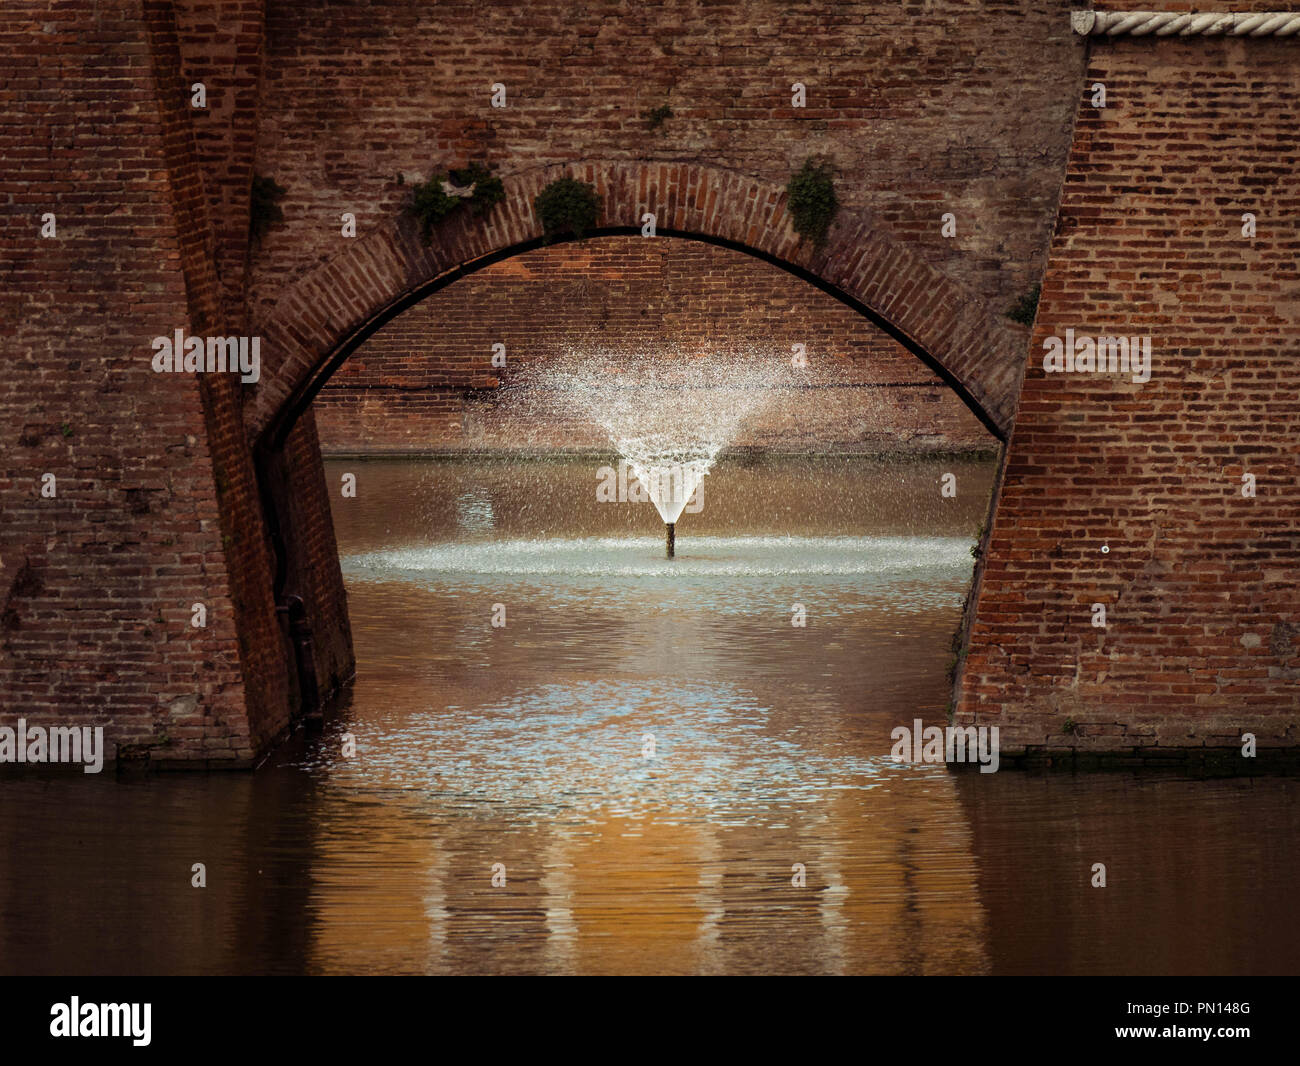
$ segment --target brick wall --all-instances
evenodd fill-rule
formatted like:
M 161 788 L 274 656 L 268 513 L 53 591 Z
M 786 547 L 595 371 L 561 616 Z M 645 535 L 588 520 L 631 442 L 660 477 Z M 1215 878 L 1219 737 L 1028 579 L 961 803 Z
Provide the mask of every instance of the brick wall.
M 963 720 L 1002 725 L 1018 745 L 1083 749 L 1239 745 L 1242 731 L 1254 730 L 1261 744 L 1296 746 L 1300 731 L 1300 550 L 1296 463 L 1300 450 L 1300 185 L 1299 64 L 1294 41 L 1201 39 L 1094 41 L 1085 84 L 1105 83 L 1109 106 L 1099 111 L 1083 100 L 996 518 L 987 549 L 958 707 Z M 1151 379 L 1043 372 L 1043 340 L 1071 328 L 1081 335 L 1149 334 L 1153 350 Z M 1242 237 L 1243 213 L 1257 215 L 1257 235 Z M 1091 625 L 1094 602 L 1107 608 L 1106 628 Z M 1243 472 L 1256 477 L 1256 498 L 1243 498 Z
M 986 402 L 1000 428 L 1008 425 L 1022 338 L 998 318 L 1052 258 L 961 685 L 961 715 L 1000 721 L 1023 743 L 1091 747 L 1227 742 L 1248 725 L 1268 744 L 1294 743 L 1300 660 L 1295 528 L 1297 164 L 1295 43 L 1282 40 L 1082 40 L 1069 32 L 1069 2 L 767 2 L 426 4 L 423 0 L 269 0 L 155 0 L 11 1 L 0 12 L 0 277 L 0 441 L 0 683 L 4 720 L 100 722 L 115 749 L 198 763 L 248 764 L 288 726 L 295 682 L 282 623 L 274 614 L 275 572 L 293 575 L 321 627 L 315 667 L 324 684 L 346 675 L 350 654 L 311 417 L 289 429 L 260 473 L 281 495 L 293 539 L 276 554 L 247 440 L 267 426 L 336 342 L 435 273 L 536 235 L 525 215 L 536 183 L 579 159 L 621 221 L 647 186 L 691 232 L 719 234 L 806 266 L 890 318 Z M 449 227 L 446 243 L 413 250 L 400 218 L 413 176 L 483 157 L 509 178 L 507 206 L 482 234 Z M 150 338 L 173 330 L 230 332 L 252 321 L 268 332 L 261 390 L 150 371 Z M 1043 375 L 1041 339 L 1065 330 L 1150 334 L 1157 366 L 1147 386 Z M 778 192 L 810 153 L 834 157 L 846 209 L 823 258 L 793 249 Z M 249 250 L 245 191 L 255 171 L 286 185 L 285 221 Z M 1079 89 L 1105 80 L 1111 107 L 1081 112 L 1055 237 L 1051 225 Z M 884 368 L 895 354 L 861 340 L 862 368 Z M 654 132 L 640 115 L 663 102 L 675 115 Z M 188 108 L 193 80 L 209 85 L 208 113 Z M 358 240 L 339 237 L 341 212 L 357 213 Z M 506 83 L 510 107 L 489 108 L 491 83 Z M 788 106 L 792 81 L 808 85 L 808 108 Z M 1241 212 L 1259 215 L 1255 240 L 1240 238 Z M 1107 604 L 1110 626 L 1091 628 L 1091 603 Z M 40 238 L 43 212 L 57 214 L 58 239 Z M 207 604 L 207 628 L 189 627 L 191 603 Z M 943 211 L 957 215 L 957 237 L 939 236 Z M 1240 496 L 1242 472 L 1257 477 L 1257 498 Z M 58 496 L 39 495 L 44 473 L 56 475 Z
M 187 151 L 186 120 L 173 105 L 177 76 L 176 42 L 165 7 L 102 3 L 94 11 L 32 3 L 7 5 L 0 28 L 0 152 L 9 175 L 0 189 L 0 268 L 5 372 L 0 378 L 0 411 L 4 412 L 0 473 L 4 517 L 0 530 L 0 719 L 47 725 L 78 721 L 104 725 L 109 757 L 135 749 L 192 761 L 248 763 L 269 727 L 247 693 L 214 468 L 225 445 L 244 461 L 230 465 L 231 492 L 249 492 L 247 450 L 228 416 L 225 435 L 211 436 L 205 423 L 204 383 L 192 376 L 152 373 L 150 339 L 179 327 L 194 333 L 210 323 L 215 303 L 201 179 Z M 207 628 L 191 628 L 191 604 L 207 605 Z M 57 238 L 41 239 L 42 213 L 56 214 Z M 56 476 L 57 497 L 39 495 L 45 473 Z M 256 540 L 247 545 L 244 573 L 255 575 Z
M 562 357 L 571 348 L 654 353 L 665 358 L 711 350 L 788 354 L 795 343 L 804 343 L 811 367 L 824 369 L 829 388 L 793 391 L 747 427 L 735 444 L 783 450 L 873 450 L 992 447 L 994 440 L 957 396 L 923 363 L 857 312 L 806 282 L 747 254 L 695 241 L 612 236 L 527 252 L 479 271 L 435 293 L 378 330 L 338 370 L 313 404 L 326 453 L 378 454 L 484 448 L 602 447 L 607 443 L 598 430 L 552 418 L 526 419 L 496 403 L 496 386 L 523 365 Z M 492 345 L 506 345 L 507 368 L 491 367 Z
M 828 154 L 838 165 L 846 214 L 861 213 L 1003 311 L 1041 276 L 1086 46 L 1068 25 L 1072 0 L 871 0 L 811 0 L 793 5 L 770 0 L 688 0 L 665 4 L 531 0 L 487 4 L 417 0 L 269 0 L 257 167 L 287 187 L 284 225 L 269 233 L 254 264 L 257 303 L 270 304 L 291 280 L 340 250 L 339 216 L 355 212 L 360 238 L 405 207 L 411 191 L 400 179 L 482 157 L 507 175 L 543 164 L 580 160 L 690 162 L 731 169 L 781 187 L 808 154 Z M 674 115 L 653 132 L 642 115 L 665 102 Z M 949 210 L 957 216 L 957 236 L 940 236 L 940 216 Z M 507 108 L 490 107 L 490 86 L 505 84 Z M 807 86 L 807 107 L 790 107 L 794 81 Z
M 247 314 L 244 304 L 244 286 L 249 255 L 248 240 L 250 191 L 254 172 L 262 56 L 265 0 L 223 0 L 218 6 L 210 0 L 172 0 L 181 55 L 180 90 L 193 140 L 195 160 L 203 170 L 212 242 L 213 265 L 220 285 L 223 317 L 233 329 Z M 202 83 L 206 106 L 193 108 L 193 85 Z

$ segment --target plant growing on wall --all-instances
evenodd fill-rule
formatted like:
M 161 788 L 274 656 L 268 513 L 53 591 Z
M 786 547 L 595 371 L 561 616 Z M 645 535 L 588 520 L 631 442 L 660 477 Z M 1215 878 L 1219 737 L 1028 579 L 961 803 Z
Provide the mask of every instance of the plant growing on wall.
M 643 117 L 647 120 L 651 131 L 659 129 L 667 119 L 673 117 L 673 112 L 670 106 L 665 103 L 643 113 Z
M 599 207 L 599 198 L 593 185 L 569 177 L 562 177 L 550 183 L 534 199 L 534 208 L 548 240 L 569 231 L 580 238 L 588 231 L 595 228 Z
M 252 182 L 250 205 L 249 225 L 250 239 L 258 242 L 271 225 L 283 221 L 283 214 L 277 202 L 288 191 L 269 177 L 254 175 Z
M 833 167 L 830 162 L 809 157 L 787 185 L 788 209 L 792 217 L 794 229 L 801 237 L 812 241 L 816 247 L 822 245 L 839 206 L 833 183 Z
M 1036 316 L 1036 311 L 1040 296 L 1041 287 L 1036 285 L 1024 295 L 1020 299 L 1017 304 L 1007 312 L 1007 317 L 1019 323 L 1032 327 Z
M 493 175 L 488 167 L 478 162 L 467 167 L 436 174 L 426 182 L 413 186 L 412 211 L 420 222 L 422 237 L 426 243 L 431 239 L 433 227 L 454 213 L 462 209 L 477 217 L 485 213 L 505 198 L 504 187 L 500 178 Z

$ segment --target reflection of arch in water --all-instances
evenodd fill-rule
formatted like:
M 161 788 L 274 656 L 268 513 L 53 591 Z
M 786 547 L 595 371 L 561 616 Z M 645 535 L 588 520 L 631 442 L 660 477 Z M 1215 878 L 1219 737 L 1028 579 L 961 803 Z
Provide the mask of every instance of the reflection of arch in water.
M 315 852 L 305 878 L 311 884 L 309 967 L 315 971 L 387 970 L 441 972 L 986 973 L 991 963 L 971 839 L 954 777 L 941 767 L 893 766 L 883 770 L 881 788 L 828 788 L 818 804 L 784 804 L 776 797 L 743 819 L 711 818 L 705 810 L 660 803 L 653 809 L 590 808 L 538 818 L 532 804 L 472 803 L 463 785 L 440 792 L 382 770 L 382 781 L 342 780 L 319 795 Z M 507 886 L 491 887 L 490 866 L 496 860 L 508 866 Z M 791 865 L 805 863 L 807 886 L 791 885 Z M 387 750 L 376 750 L 376 764 L 391 768 Z M 569 775 L 575 791 L 593 785 Z

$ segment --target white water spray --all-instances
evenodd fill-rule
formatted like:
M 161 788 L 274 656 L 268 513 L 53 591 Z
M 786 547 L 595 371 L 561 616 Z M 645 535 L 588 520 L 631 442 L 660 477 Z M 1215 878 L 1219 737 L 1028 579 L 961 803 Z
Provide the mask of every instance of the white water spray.
M 532 407 L 548 407 L 564 418 L 578 417 L 601 427 L 643 487 L 665 523 L 669 558 L 674 555 L 676 522 L 720 454 L 736 436 L 744 422 L 757 414 L 785 388 L 796 383 L 798 372 L 787 357 L 749 351 L 692 355 L 675 352 L 571 352 L 567 358 L 526 368 L 510 383 L 511 400 Z

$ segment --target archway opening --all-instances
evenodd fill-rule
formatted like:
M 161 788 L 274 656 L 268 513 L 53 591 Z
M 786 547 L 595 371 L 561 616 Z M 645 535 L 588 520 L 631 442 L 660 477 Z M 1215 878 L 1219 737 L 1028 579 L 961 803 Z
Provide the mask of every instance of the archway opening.
M 585 238 L 560 238 L 552 242 L 537 237 L 496 248 L 424 279 L 375 308 L 337 340 L 333 347 L 287 386 L 288 395 L 256 435 L 262 447 L 274 450 L 281 448 L 300 417 L 320 391 L 370 338 L 408 311 L 446 289 L 483 271 L 493 271 L 499 264 L 531 254 L 611 237 L 644 239 L 639 229 L 623 226 L 600 226 Z M 681 247 L 683 242 L 703 245 L 734 254 L 726 259 L 735 264 L 753 258 L 776 269 L 767 275 L 770 289 L 779 271 L 789 276 L 786 282 L 792 292 L 799 292 L 796 279 L 844 306 L 880 334 L 876 344 L 886 351 L 885 337 L 895 342 L 894 355 L 907 351 L 948 388 L 993 439 L 1006 441 L 1006 414 L 990 410 L 972 394 L 969 381 L 953 368 L 953 352 L 943 359 L 897 323 L 840 286 L 833 284 L 805 266 L 760 248 L 711 233 L 660 228 L 657 243 Z M 1005 346 L 1004 337 L 990 337 L 986 343 L 992 353 Z M 959 315 L 958 309 L 947 307 L 941 316 L 936 310 L 936 321 Z M 911 292 L 916 286 L 909 280 L 900 280 L 895 288 Z M 970 298 L 949 284 L 949 299 Z M 960 310 L 981 314 L 972 304 Z M 698 258 L 709 259 L 710 252 L 695 252 Z M 948 334 L 959 332 L 949 326 Z
M 792 247 L 772 217 L 743 244 L 728 235 L 740 220 L 704 213 L 700 232 L 662 229 L 654 241 L 627 227 L 605 227 L 587 238 L 546 245 L 537 237 L 518 236 L 512 208 L 510 225 L 486 235 L 471 228 L 443 237 L 462 252 L 448 260 L 446 253 L 421 245 L 403 225 L 357 246 L 361 253 L 331 261 L 284 296 L 268 326 L 276 344 L 292 351 L 245 416 L 256 445 L 267 523 L 276 559 L 274 598 L 286 615 L 286 654 L 297 660 L 297 702 L 312 710 L 317 692 L 334 692 L 353 667 L 347 609 L 326 505 L 333 492 L 320 475 L 315 418 L 301 418 L 325 385 L 377 334 L 388 339 L 408 323 L 408 311 L 437 304 L 447 290 L 506 291 L 502 279 L 531 255 L 573 257 L 575 248 L 620 242 L 629 259 L 658 253 L 661 281 L 671 271 L 748 270 L 729 298 L 736 308 L 747 285 L 761 295 L 727 325 L 710 327 L 674 310 L 679 342 L 699 350 L 753 346 L 773 352 L 776 341 L 805 353 L 822 376 L 810 420 L 832 428 L 802 441 L 802 451 L 838 455 L 922 450 L 990 454 L 1006 435 L 1008 382 L 1013 383 L 1017 336 L 971 296 L 906 250 L 858 224 L 838 234 L 836 247 L 812 258 Z M 345 440 L 327 440 L 326 450 L 411 453 L 492 447 L 481 431 L 498 392 L 520 360 L 495 377 L 484 350 L 410 348 L 403 355 L 425 369 L 443 360 L 441 390 L 401 372 L 367 380 L 363 360 L 352 360 L 321 407 L 329 436 L 348 415 L 338 402 L 351 380 L 352 417 L 370 425 L 343 431 Z M 581 325 L 537 331 L 527 313 L 524 362 L 542 339 L 583 333 Z M 419 402 L 456 426 L 456 441 L 437 428 L 426 434 L 413 414 Z M 639 342 L 643 351 L 663 347 L 663 319 L 641 308 L 650 330 Z M 741 216 L 758 220 L 753 205 L 773 202 L 774 190 L 760 190 Z M 395 419 L 377 413 L 398 395 L 409 401 Z M 735 441 L 737 452 L 772 450 L 769 440 Z M 675 294 L 682 307 L 700 311 L 688 284 Z M 613 179 L 606 192 L 616 203 L 628 191 L 622 179 Z M 811 301 L 822 309 L 822 317 L 796 321 Z M 509 189 L 513 198 L 527 196 L 528 181 Z M 840 319 L 839 335 L 822 320 L 827 313 Z M 777 447 L 790 448 L 789 418 Z M 575 288 L 592 282 L 571 269 Z M 297 637 L 291 620 L 296 607 L 300 623 Z M 889 309 L 887 318 L 862 302 Z M 493 341 L 493 356 L 510 345 Z M 846 416 L 858 429 L 845 433 Z
M 886 796 L 892 727 L 946 720 L 949 647 L 972 571 L 971 547 L 986 510 L 999 444 L 944 379 L 860 312 L 766 261 L 715 244 L 604 233 L 585 240 L 528 249 L 443 285 L 374 327 L 317 391 L 309 410 L 319 437 L 357 657 L 357 682 L 313 751 L 334 752 L 346 734 L 366 740 L 365 760 L 332 761 L 342 789 L 397 788 L 419 808 L 456 824 L 467 804 L 491 824 L 487 836 L 525 844 L 537 817 L 568 827 L 551 850 L 585 837 L 617 850 L 627 838 L 657 841 L 683 870 L 711 847 L 750 854 L 756 844 L 714 838 L 717 820 L 783 823 L 801 848 L 824 855 L 833 836 L 864 852 L 874 847 L 866 821 L 837 795 Z M 518 408 L 509 397 L 517 374 L 583 353 L 659 351 L 669 392 L 681 366 L 717 352 L 791 361 L 799 352 L 832 370 L 808 384 L 779 384 L 761 411 L 742 425 L 681 517 L 677 558 L 664 559 L 656 509 L 636 495 L 634 476 L 590 413 Z M 934 814 L 889 808 L 895 828 Z M 522 864 L 545 864 L 556 857 L 529 853 Z

